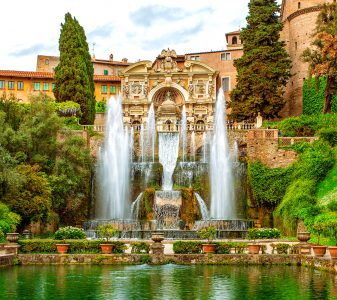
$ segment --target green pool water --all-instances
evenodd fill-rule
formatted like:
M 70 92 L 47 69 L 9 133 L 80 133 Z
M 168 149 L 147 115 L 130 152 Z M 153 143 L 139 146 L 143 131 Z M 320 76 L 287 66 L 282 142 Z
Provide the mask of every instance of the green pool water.
M 138 265 L 130 266 L 18 266 L 10 268 L 0 269 L 0 299 L 67 299 L 72 300 L 81 299 L 269 299 L 337 299 L 337 277 L 327 273 L 299 267 L 281 266 L 182 266 L 169 264 L 160 266 Z

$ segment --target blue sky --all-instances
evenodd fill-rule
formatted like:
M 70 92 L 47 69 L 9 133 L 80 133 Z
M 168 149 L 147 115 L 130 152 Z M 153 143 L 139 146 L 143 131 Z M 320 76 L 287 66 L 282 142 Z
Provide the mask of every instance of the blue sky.
M 236 30 L 245 25 L 245 21 L 248 11 L 248 0 L 208 0 L 172 0 L 168 1 L 156 0 L 124 0 L 120 1 L 102 0 L 91 1 L 77 0 L 12 0 L 1 3 L 1 9 L 0 28 L 2 28 L 2 39 L 0 49 L 0 69 L 22 70 L 26 71 L 35 70 L 37 54 L 52 55 L 58 55 L 58 42 L 60 31 L 60 25 L 64 19 L 64 14 L 69 11 L 72 15 L 76 17 L 85 30 L 90 49 L 93 50 L 93 43 L 96 58 L 107 59 L 112 52 L 115 60 L 120 60 L 125 57 L 131 61 L 153 59 L 165 48 L 175 49 L 179 54 L 202 51 L 219 50 L 226 48 L 225 33 Z

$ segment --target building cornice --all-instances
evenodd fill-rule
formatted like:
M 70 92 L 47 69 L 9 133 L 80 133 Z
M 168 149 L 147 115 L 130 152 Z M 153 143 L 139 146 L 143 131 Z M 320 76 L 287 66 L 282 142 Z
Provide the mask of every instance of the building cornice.
M 320 11 L 322 8 L 322 6 L 320 5 L 316 6 L 301 9 L 296 11 L 288 16 L 285 20 L 289 21 L 289 22 L 295 18 L 301 15 L 310 13 Z

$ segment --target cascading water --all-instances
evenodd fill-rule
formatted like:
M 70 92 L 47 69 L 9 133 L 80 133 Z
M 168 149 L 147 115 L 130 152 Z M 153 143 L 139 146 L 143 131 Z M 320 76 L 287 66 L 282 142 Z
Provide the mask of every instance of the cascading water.
M 99 201 L 97 201 L 96 214 L 96 219 L 124 219 L 128 217 L 130 212 L 129 189 L 130 165 L 130 134 L 127 129 L 123 127 L 121 97 L 116 98 L 112 97 L 108 100 L 107 113 L 105 140 L 99 156 L 98 170 L 99 194 Z
M 227 135 L 225 124 L 225 120 L 226 116 L 225 111 L 226 109 L 225 104 L 224 93 L 222 89 L 220 89 L 218 95 L 216 104 L 214 129 L 212 141 L 211 145 L 210 162 L 211 199 L 211 218 L 216 219 L 235 219 L 237 215 L 236 213 L 234 197 L 234 190 L 232 174 L 232 164 L 229 153 Z
M 162 189 L 168 191 L 172 190 L 173 184 L 172 176 L 175 168 L 178 156 L 179 148 L 179 133 L 159 133 L 159 161 L 163 166 Z
M 195 162 L 196 145 L 195 136 L 195 132 L 193 131 L 191 135 L 191 148 L 190 146 L 191 151 L 190 156 L 191 154 L 191 158 L 190 160 L 194 162 Z
M 131 209 L 131 215 L 132 219 L 137 220 L 138 218 L 139 212 L 139 208 L 142 196 L 143 196 L 143 191 L 142 194 L 141 192 L 133 203 L 132 202 Z
M 233 151 L 232 158 L 233 156 L 232 161 L 234 162 L 238 162 L 239 158 L 239 153 L 238 144 L 236 140 L 233 145 Z
M 184 162 L 185 160 L 187 144 L 187 121 L 186 108 L 184 104 L 182 110 L 181 122 L 181 126 L 180 130 L 181 136 L 182 156 L 182 161 Z
M 153 103 L 152 103 L 149 110 L 147 122 L 146 135 L 146 145 L 151 147 L 150 152 L 150 157 L 152 157 L 152 162 L 154 162 L 155 150 L 156 133 L 156 129 L 155 116 L 154 107 Z
M 144 126 L 145 125 L 141 124 L 140 129 L 140 143 L 139 141 L 140 147 L 140 152 L 139 161 L 143 163 L 144 161 L 145 163 L 145 141 L 144 130 Z
M 203 132 L 202 139 L 203 146 L 202 147 L 202 161 L 203 163 L 207 163 L 207 137 L 206 132 Z
M 199 205 L 200 211 L 202 216 L 202 220 L 206 220 L 209 219 L 209 213 L 206 205 L 204 201 L 201 196 L 197 193 L 196 192 L 194 193 Z

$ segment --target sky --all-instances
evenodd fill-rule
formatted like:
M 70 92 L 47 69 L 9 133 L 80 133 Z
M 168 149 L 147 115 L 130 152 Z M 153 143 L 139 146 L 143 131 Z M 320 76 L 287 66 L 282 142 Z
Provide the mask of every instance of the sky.
M 65 13 L 70 12 L 79 22 L 85 30 L 91 54 L 94 53 L 97 59 L 108 59 L 111 52 L 117 62 L 127 57 L 130 63 L 140 60 L 154 60 L 161 50 L 169 48 L 176 50 L 177 54 L 225 49 L 226 45 L 225 33 L 237 30 L 245 25 L 245 19 L 248 13 L 248 0 L 165 0 L 97 0 L 93 1 L 81 0 L 11 0 L 1 2 L 1 12 L 0 25 L 1 31 L 0 54 L 0 70 L 11 70 L 34 71 L 36 67 L 36 58 L 38 54 L 59 56 L 58 43 L 61 27 Z

